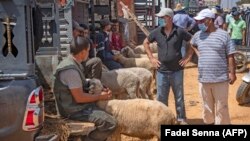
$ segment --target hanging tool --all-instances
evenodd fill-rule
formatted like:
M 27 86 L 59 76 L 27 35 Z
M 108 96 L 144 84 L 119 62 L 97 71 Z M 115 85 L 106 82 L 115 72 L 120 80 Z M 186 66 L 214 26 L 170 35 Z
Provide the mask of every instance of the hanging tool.
M 16 57 L 18 53 L 18 51 L 16 47 L 12 44 L 12 31 L 11 26 L 17 25 L 16 24 L 15 22 L 11 22 L 11 19 L 8 17 L 6 17 L 3 21 L 2 23 L 5 25 L 7 34 L 7 47 L 6 45 L 3 49 L 3 55 L 6 56 L 11 54 L 15 56 Z
M 121 0 L 120 3 L 122 7 L 127 13 L 134 21 L 137 25 L 143 32 L 147 37 L 149 34 L 149 32 L 140 21 L 138 21 L 136 16 L 131 12 L 127 5 L 125 5 Z

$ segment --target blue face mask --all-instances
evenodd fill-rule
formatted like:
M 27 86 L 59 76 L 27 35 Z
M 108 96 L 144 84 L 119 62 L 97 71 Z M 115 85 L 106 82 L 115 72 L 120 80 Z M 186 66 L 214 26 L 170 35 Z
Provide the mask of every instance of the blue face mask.
M 205 32 L 206 31 L 208 27 L 203 23 L 202 24 L 198 24 L 198 28 L 202 31 Z
M 165 26 L 165 24 L 166 24 L 164 19 L 160 18 L 159 19 L 159 26 Z

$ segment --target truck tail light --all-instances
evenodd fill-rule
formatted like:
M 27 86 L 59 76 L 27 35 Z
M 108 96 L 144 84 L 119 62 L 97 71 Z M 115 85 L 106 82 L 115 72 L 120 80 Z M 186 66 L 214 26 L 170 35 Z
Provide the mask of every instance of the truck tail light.
M 23 130 L 26 131 L 32 131 L 38 129 L 44 120 L 44 103 L 43 101 L 44 95 L 42 87 L 37 87 L 39 88 L 34 89 L 30 94 L 28 98 L 27 105 L 26 104 L 26 109 L 23 122 Z
M 32 111 L 28 111 L 26 119 L 26 121 L 25 125 L 30 125 L 28 126 L 33 125 L 34 125 L 34 112 L 36 111 L 30 110 Z

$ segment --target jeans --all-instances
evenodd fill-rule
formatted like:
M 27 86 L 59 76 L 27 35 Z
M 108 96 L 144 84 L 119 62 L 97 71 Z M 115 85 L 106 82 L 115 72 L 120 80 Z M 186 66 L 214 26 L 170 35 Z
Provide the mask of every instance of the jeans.
M 180 71 L 172 71 L 162 72 L 158 71 L 157 74 L 157 100 L 168 106 L 168 100 L 170 88 L 171 85 L 174 94 L 176 110 L 177 114 L 177 120 L 180 121 L 186 120 L 186 115 L 185 110 L 184 99 L 183 80 L 183 70 L 178 70 Z
M 103 61 L 103 64 L 110 70 L 112 70 L 122 68 L 122 65 L 119 63 L 113 60 L 109 60 L 107 61 Z
M 242 39 L 232 39 L 233 43 L 237 46 L 239 45 L 240 47 L 242 44 Z
M 95 106 L 89 109 L 83 110 L 71 115 L 69 118 L 69 119 L 81 121 L 86 122 L 91 122 L 95 124 L 96 128 L 96 129 L 90 132 L 84 139 L 84 141 L 104 141 L 113 133 L 116 128 L 117 124 L 117 122 L 115 118 L 108 114 L 104 111 Z

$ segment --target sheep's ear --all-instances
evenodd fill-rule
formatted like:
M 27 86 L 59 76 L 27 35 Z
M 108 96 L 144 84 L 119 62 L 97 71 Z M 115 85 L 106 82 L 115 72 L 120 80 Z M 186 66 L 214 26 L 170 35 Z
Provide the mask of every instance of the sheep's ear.
M 93 90 L 95 88 L 95 84 L 92 84 L 89 86 L 89 90 Z

